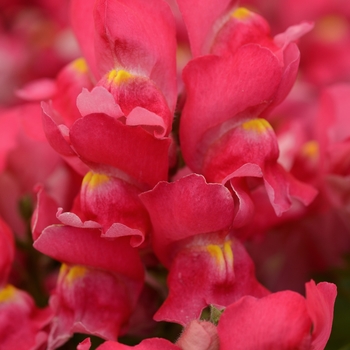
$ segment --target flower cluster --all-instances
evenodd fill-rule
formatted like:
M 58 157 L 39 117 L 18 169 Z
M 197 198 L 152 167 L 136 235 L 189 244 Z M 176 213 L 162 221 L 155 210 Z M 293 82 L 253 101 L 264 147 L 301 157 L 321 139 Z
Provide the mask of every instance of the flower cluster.
M 51 0 L 42 0 L 37 7 L 48 14 L 46 25 L 52 27 L 51 39 L 66 35 L 67 53 L 57 49 L 51 60 L 42 59 L 43 50 L 35 55 L 45 68 L 36 70 L 26 62 L 27 76 L 14 71 L 5 78 L 16 88 L 16 94 L 0 93 L 0 253 L 0 349 L 35 350 L 66 348 L 79 333 L 85 335 L 74 345 L 79 350 L 127 350 L 324 349 L 331 333 L 337 288 L 333 283 L 313 281 L 314 273 L 341 266 L 350 250 L 349 176 L 350 136 L 348 125 L 350 65 L 350 13 L 326 0 L 319 6 L 284 0 L 272 8 L 264 7 L 262 1 L 210 0 L 70 0 L 71 29 L 80 47 L 79 57 L 65 19 Z M 30 41 L 16 26 L 6 29 L 6 19 L 30 13 L 30 8 L 19 0 L 13 8 L 4 1 L 4 29 L 0 37 L 5 43 L 14 37 L 22 51 L 5 46 L 3 52 L 10 54 L 18 61 Z

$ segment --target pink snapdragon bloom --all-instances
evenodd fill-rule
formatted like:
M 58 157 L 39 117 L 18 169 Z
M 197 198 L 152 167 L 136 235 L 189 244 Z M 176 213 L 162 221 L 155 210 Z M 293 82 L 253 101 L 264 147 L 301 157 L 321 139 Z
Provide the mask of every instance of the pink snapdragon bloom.
M 36 307 L 32 298 L 29 294 L 19 289 L 8 283 L 8 276 L 13 262 L 15 250 L 13 235 L 10 229 L 4 221 L 0 218 L 0 249 L 1 253 L 0 260 L 0 330 L 1 346 L 7 349 L 16 349 L 23 350 L 28 349 L 33 350 L 41 348 L 46 342 L 47 336 L 47 331 L 46 327 L 50 321 L 52 316 L 52 312 L 50 308 L 40 309 Z
M 70 81 L 66 76 L 62 78 L 74 92 L 70 95 L 61 89 L 50 104 L 44 104 L 44 126 L 47 137 L 53 148 L 67 160 L 82 176 L 87 172 L 86 165 L 96 172 L 115 176 L 134 184 L 143 189 L 148 189 L 154 186 L 158 181 L 167 179 L 168 167 L 168 152 L 171 141 L 169 137 L 176 100 L 175 26 L 170 9 L 167 4 L 157 0 L 147 4 L 135 1 L 127 5 L 122 1 L 72 1 L 72 20 L 74 29 L 88 65 L 81 61 L 71 67 L 74 78 Z M 124 13 L 122 20 L 114 21 L 114 14 Z M 98 84 L 92 90 L 87 78 L 91 78 L 92 84 Z M 76 94 L 85 83 L 85 89 L 77 96 Z M 79 78 L 80 72 L 85 80 Z
M 349 221 L 349 142 L 348 119 L 350 108 L 348 96 L 350 92 L 349 84 L 338 84 L 323 90 L 320 97 L 305 95 L 305 90 L 295 91 L 294 98 L 276 111 L 276 115 L 272 117 L 279 126 L 276 130 L 279 139 L 283 145 L 283 163 L 287 165 L 293 175 L 299 179 L 313 185 L 319 192 L 313 203 L 307 209 L 294 206 L 293 210 L 277 218 L 266 210 L 264 204 L 268 200 L 263 196 L 254 196 L 255 203 L 259 203 L 260 209 L 255 213 L 254 218 L 243 235 L 260 235 L 263 239 L 251 243 L 248 249 L 257 267 L 257 274 L 266 287 L 272 290 L 290 289 L 303 292 L 304 282 L 314 275 L 336 267 L 342 268 L 345 262 L 344 258 L 350 250 Z
M 350 77 L 349 57 L 350 53 L 349 47 L 350 31 L 350 7 L 348 1 L 316 0 L 312 0 L 305 3 L 301 0 L 297 0 L 265 1 L 264 3 L 256 0 L 245 0 L 241 2 L 243 6 L 250 6 L 270 20 L 270 22 L 276 32 L 288 26 L 301 21 L 313 21 L 315 24 L 314 29 L 300 40 L 299 46 L 302 53 L 300 67 L 300 74 L 305 81 L 312 84 L 313 88 L 318 89 L 333 83 L 349 81 Z
M 102 269 L 116 273 L 122 274 L 138 285 L 137 292 L 141 286 L 139 284 L 144 275 L 143 267 L 140 260 L 137 250 L 130 246 L 128 237 L 123 237 L 113 240 L 114 239 L 101 238 L 101 230 L 94 224 L 82 226 L 66 226 L 59 223 L 58 219 L 54 220 L 54 224 L 48 225 L 48 220 L 54 217 L 54 213 L 48 213 L 48 210 L 44 206 L 45 204 L 53 208 L 53 204 L 52 199 L 48 198 L 44 193 L 39 194 L 39 204 L 33 216 L 33 229 L 34 247 L 43 253 L 67 264 L 88 266 L 89 267 Z M 94 254 L 88 252 L 93 246 Z M 72 244 L 72 242 L 77 242 L 80 244 Z M 48 214 L 48 218 L 42 217 Z
M 56 289 L 50 300 L 50 304 L 55 314 L 51 327 L 48 343 L 48 349 L 54 349 L 63 344 L 76 332 L 96 335 L 104 339 L 115 340 L 121 333 L 125 332 L 130 314 L 133 309 L 135 303 L 136 293 L 135 289 L 132 294 L 125 282 L 118 275 L 108 271 L 96 269 L 78 265 L 70 266 L 63 264 L 59 275 Z
M 299 294 L 291 291 L 284 291 L 271 294 L 263 298 L 259 299 L 250 296 L 246 296 L 227 307 L 221 316 L 218 326 L 218 333 L 220 341 L 220 349 L 269 349 L 273 348 L 284 349 L 305 349 L 320 350 L 324 349 L 331 332 L 333 317 L 333 310 L 336 293 L 336 285 L 329 283 L 323 282 L 316 285 L 314 281 L 310 281 L 306 286 L 306 299 Z
M 299 1 L 294 1 L 284 0 L 279 5 L 279 11 L 278 15 L 285 24 L 291 21 L 299 21 L 300 18 L 315 21 L 315 28 L 311 32 L 300 41 L 300 47 L 303 53 L 301 64 L 301 72 L 303 77 L 317 88 L 328 85 L 332 83 L 350 81 L 350 68 L 349 64 L 350 54 L 349 46 L 350 40 L 350 7 L 348 2 L 336 2 L 329 0 L 318 2 L 314 1 L 308 2 L 307 6 L 300 6 Z
M 11 267 L 14 257 L 15 250 L 14 243 L 14 239 L 11 231 L 7 224 L 0 218 L 0 249 L 1 253 L 0 266 L 0 286 L 4 286 L 8 279 Z
M 15 107 L 7 108 L 0 110 L 0 127 L 3 132 L 0 143 L 0 188 L 2 195 L 0 202 L 0 211 L 1 215 L 11 227 L 17 236 L 22 238 L 26 232 L 25 223 L 18 209 L 18 204 L 26 195 L 35 202 L 34 187 L 40 182 L 60 205 L 65 207 L 73 200 L 75 189 L 75 175 L 71 170 L 52 149 L 46 139 L 41 122 L 41 109 L 39 103 L 26 103 Z
M 208 305 L 213 304 L 220 306 L 226 306 L 244 295 L 250 294 L 259 297 L 268 294 L 267 290 L 256 281 L 254 273 L 254 265 L 241 243 L 236 239 L 231 238 L 230 231 L 234 214 L 234 208 L 233 199 L 228 189 L 219 184 L 207 184 L 202 176 L 193 174 L 172 183 L 161 182 L 151 191 L 143 193 L 139 196 L 149 212 L 153 226 L 152 241 L 154 252 L 160 260 L 170 271 L 168 277 L 169 295 L 154 317 L 157 320 L 164 320 L 185 325 L 194 320 L 199 318 L 202 310 Z M 170 209 L 164 211 L 165 206 Z
M 110 238 L 130 236 L 132 246 L 138 246 L 142 244 L 150 228 L 149 216 L 139 198 L 140 190 L 131 184 L 116 177 L 110 176 L 89 171 L 85 176 L 82 182 L 80 193 L 76 198 L 73 208 L 69 212 L 65 212 L 60 207 L 56 215 L 59 221 L 66 225 L 75 227 L 96 228 L 101 229 L 102 237 Z
M 40 349 L 46 344 L 47 336 L 47 327 L 52 317 L 52 312 L 50 308 L 42 309 L 37 309 L 31 296 L 27 293 L 16 288 L 10 284 L 0 287 L 0 330 L 1 344 L 5 349 L 32 350 Z
M 112 93 L 125 119 L 126 125 L 141 125 L 152 130 L 157 137 L 167 136 L 170 132 L 176 100 L 176 67 L 175 56 L 176 48 L 174 19 L 170 9 L 166 3 L 156 0 L 146 3 L 139 1 L 128 2 L 122 1 L 96 0 L 86 1 L 76 0 L 72 4 L 72 20 L 74 29 L 89 66 L 99 84 Z M 95 45 L 91 48 L 91 39 Z M 116 16 L 119 20 L 115 21 Z
M 219 340 L 216 327 L 212 322 L 194 320 L 186 327 L 184 329 L 179 339 L 177 340 L 176 345 L 180 347 L 183 350 L 219 350 Z
M 184 330 L 180 337 L 177 341 L 175 345 L 164 339 L 154 338 L 143 340 L 140 344 L 133 347 L 110 341 L 105 342 L 96 349 L 101 350 L 126 350 L 130 349 L 145 350 L 219 350 L 219 341 L 216 326 L 210 322 L 194 320 Z M 80 343 L 77 349 L 80 350 L 89 350 L 91 345 L 90 340 L 86 339 L 81 343 Z
M 130 237 L 119 237 L 112 240 L 101 237 L 101 225 L 93 221 L 82 222 L 79 217 L 69 212 L 57 215 L 58 220 L 54 214 L 58 205 L 41 190 L 39 193 L 37 209 L 33 216 L 33 228 L 34 248 L 47 255 L 66 264 L 61 270 L 56 290 L 49 301 L 55 314 L 49 337 L 49 346 L 53 349 L 62 344 L 75 332 L 81 332 L 98 335 L 106 339 L 116 339 L 120 332 L 124 332 L 131 314 L 135 307 L 143 285 L 144 273 L 143 267 L 137 250 L 130 246 Z M 53 221 L 58 223 L 61 216 L 71 226 L 66 226 L 61 223 L 52 225 Z M 97 299 L 99 306 L 94 305 Z M 119 296 L 115 299 L 116 292 Z
M 97 348 L 99 350 L 133 350 L 131 349 L 140 350 L 181 350 L 181 348 L 173 344 L 169 341 L 165 339 L 157 338 L 144 339 L 140 344 L 134 346 L 130 346 L 119 343 L 118 342 L 108 341 L 104 343 Z M 86 339 L 78 345 L 77 350 L 89 350 L 91 345 L 90 339 Z
M 137 235 L 141 236 L 141 244 L 145 234 L 150 228 L 150 224 L 148 215 L 138 196 L 140 192 L 139 189 L 126 182 L 119 179 L 89 172 L 83 179 L 79 204 L 78 205 L 79 211 L 87 219 L 94 220 L 98 220 L 104 228 L 104 235 L 107 237 L 114 237 L 113 233 L 107 230 L 112 227 L 116 230 L 126 231 L 120 235 L 128 235 L 132 236 Z M 128 229 L 135 231 L 128 233 Z M 135 232 L 140 231 L 139 235 Z M 134 245 L 138 245 L 135 241 Z
M 192 60 L 184 69 L 183 76 L 187 92 L 187 97 L 181 117 L 180 132 L 181 147 L 185 161 L 192 171 L 201 173 L 211 182 L 228 183 L 237 199 L 239 207 L 235 220 L 236 228 L 245 225 L 249 220 L 254 210 L 250 194 L 256 185 L 251 185 L 245 180 L 249 177 L 261 178 L 271 203 L 277 215 L 289 210 L 294 197 L 306 205 L 312 201 L 316 192 L 309 186 L 301 183 L 283 169 L 278 162 L 279 151 L 276 136 L 269 122 L 263 118 L 269 109 L 278 104 L 283 100 L 291 88 L 296 76 L 299 59 L 299 52 L 294 41 L 302 34 L 310 29 L 311 25 L 305 23 L 299 26 L 290 28 L 284 33 L 273 38 L 269 36 L 269 28 L 263 18 L 244 9 L 237 8 L 220 31 L 212 38 L 211 47 L 207 55 Z M 190 41 L 193 18 L 187 12 Z
M 62 67 L 70 61 L 78 56 L 79 50 L 71 29 L 68 24 L 69 1 L 65 0 L 57 4 L 53 1 L 45 0 L 41 1 L 1 2 L 0 7 L 1 16 L 0 23 L 0 56 L 2 64 L 0 77 L 1 85 L 8 87 L 0 92 L 0 105 L 13 105 L 19 102 L 15 95 L 16 89 L 21 88 L 31 80 L 53 78 Z
M 120 333 L 125 331 L 131 313 L 135 306 L 143 284 L 143 268 L 136 250 L 130 247 L 128 240 L 120 238 L 116 241 L 108 241 L 100 237 L 99 231 L 95 229 L 74 228 L 67 226 L 53 225 L 45 229 L 39 238 L 33 243 L 35 248 L 57 260 L 65 262 L 68 267 L 64 267 L 61 271 L 57 287 L 50 300 L 51 305 L 55 313 L 49 337 L 52 348 L 65 342 L 75 332 L 80 332 L 98 335 L 106 339 L 115 339 Z M 98 300 L 98 306 L 94 303 Z

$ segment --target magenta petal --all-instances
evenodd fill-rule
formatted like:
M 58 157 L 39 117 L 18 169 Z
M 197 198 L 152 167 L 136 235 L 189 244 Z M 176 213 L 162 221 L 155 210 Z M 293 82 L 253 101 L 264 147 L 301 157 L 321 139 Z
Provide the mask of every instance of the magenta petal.
M 291 349 L 310 349 L 310 340 L 311 320 L 307 312 L 305 300 L 302 296 L 297 293 L 290 291 L 284 291 L 268 295 L 261 299 L 246 296 L 226 308 L 220 319 L 218 326 L 218 332 L 220 340 L 220 350 L 231 350 L 233 343 L 235 350 L 257 349 L 261 350 L 276 349 L 286 350 Z
M 131 247 L 128 238 L 124 237 L 114 240 L 108 240 L 101 238 L 101 234 L 99 229 L 88 229 L 59 225 L 53 225 L 46 228 L 34 243 L 34 247 L 41 252 L 59 261 L 72 264 L 77 264 L 94 267 L 116 272 L 130 277 L 134 279 L 140 279 L 143 275 L 143 268 L 137 250 Z
M 312 340 L 312 350 L 323 350 L 325 347 L 331 333 L 333 320 L 334 304 L 337 293 L 337 289 L 336 285 L 332 283 L 322 282 L 317 284 L 312 280 L 306 284 L 306 305 L 313 323 Z
M 173 183 L 160 182 L 152 191 L 146 192 L 140 195 L 141 200 L 149 212 L 154 230 L 153 237 L 154 248 L 157 255 L 165 265 L 168 265 L 171 259 L 171 244 L 184 239 L 197 235 L 205 233 L 217 232 L 228 229 L 232 223 L 234 212 L 234 205 L 232 197 L 228 189 L 221 185 L 217 184 L 207 184 L 203 176 L 195 174 L 191 174 Z
M 94 114 L 85 116 L 74 123 L 71 129 L 70 136 L 72 144 L 83 161 L 96 171 L 108 169 L 111 174 L 115 173 L 119 178 L 122 172 L 129 181 L 136 181 L 140 185 L 149 188 L 154 186 L 158 181 L 165 180 L 168 175 L 168 150 L 170 143 L 170 139 L 155 139 L 152 135 L 145 131 L 140 127 L 129 127 L 109 116 L 101 114 Z

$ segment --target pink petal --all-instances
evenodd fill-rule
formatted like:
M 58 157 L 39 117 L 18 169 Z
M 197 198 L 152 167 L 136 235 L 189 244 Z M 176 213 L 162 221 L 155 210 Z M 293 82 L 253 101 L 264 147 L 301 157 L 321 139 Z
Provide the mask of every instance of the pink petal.
M 101 114 L 93 114 L 84 117 L 75 122 L 70 131 L 70 138 L 75 150 L 84 162 L 98 172 L 102 170 L 104 174 L 108 168 L 108 172 L 132 182 L 136 182 L 140 186 L 153 187 L 158 181 L 165 180 L 168 174 L 168 150 L 170 143 L 170 139 L 156 139 L 140 127 L 129 127 L 109 116 Z
M 211 304 L 221 307 L 229 305 L 245 295 L 252 295 L 258 297 L 262 297 L 270 293 L 256 281 L 254 264 L 242 244 L 237 240 L 228 241 L 224 242 L 212 234 L 212 238 L 202 235 L 189 244 L 177 254 L 171 266 L 167 281 L 169 288 L 169 295 L 153 318 L 158 321 L 167 321 L 187 325 L 192 321 L 199 318 L 203 309 Z
M 83 222 L 79 217 L 79 216 L 74 213 L 70 212 L 63 212 L 63 208 L 58 208 L 58 210 L 56 216 L 57 218 L 62 224 L 73 227 L 86 228 L 94 228 L 98 229 L 102 227 L 101 224 L 91 220 L 88 220 Z
M 65 134 L 59 126 L 63 125 L 57 112 L 52 108 L 52 104 L 46 102 L 42 102 L 43 116 L 43 125 L 45 133 L 50 144 L 59 154 L 66 156 L 72 156 L 76 154 L 72 149 L 67 139 Z
M 50 308 L 42 309 L 37 309 L 31 296 L 25 292 L 15 288 L 11 285 L 8 285 L 3 288 L 0 288 L 0 331 L 1 345 L 4 349 L 33 350 L 41 348 L 45 346 L 47 335 L 44 329 L 49 323 L 52 317 L 52 312 Z
M 327 88 L 323 90 L 320 99 L 320 105 L 319 112 L 317 116 L 317 121 L 316 130 L 320 145 L 321 156 L 322 156 L 330 144 L 337 142 L 344 141 L 350 137 L 350 133 L 348 127 L 350 106 L 350 102 L 348 98 L 350 92 L 350 88 L 348 84 L 339 83 Z
M 77 107 L 76 101 L 79 94 L 81 93 L 82 89 L 92 89 L 93 85 L 91 81 L 90 72 L 84 59 L 82 58 L 78 58 L 63 68 L 59 73 L 56 79 L 57 93 L 52 100 L 53 108 L 63 117 L 64 123 L 69 127 L 73 124 L 75 120 L 79 119 L 81 115 Z
M 120 343 L 109 341 L 106 342 L 101 345 L 96 349 L 99 350 L 128 350 L 132 349 L 139 350 L 181 350 L 179 347 L 173 344 L 169 341 L 165 339 L 157 338 L 149 338 L 151 339 L 146 339 L 144 340 L 139 344 L 135 346 L 134 347 L 125 345 Z
M 50 304 L 55 312 L 55 317 L 52 323 L 48 341 L 48 348 L 55 348 L 62 344 L 76 332 L 96 335 L 104 339 L 116 339 L 120 333 L 122 328 L 126 327 L 128 320 L 135 305 L 141 289 L 142 281 L 139 281 L 139 286 L 130 286 L 127 281 L 124 281 L 122 276 L 104 270 L 88 268 L 84 266 L 71 266 L 63 265 L 61 268 L 56 289 L 50 300 Z
M 135 107 L 127 117 L 126 121 L 126 125 L 132 126 L 136 126 L 140 125 L 145 127 L 146 131 L 148 128 L 153 133 L 155 137 L 160 138 L 164 137 L 168 131 L 163 119 L 158 115 L 144 108 L 140 107 Z
M 136 187 L 116 177 L 90 172 L 84 177 L 82 184 L 79 199 L 72 211 L 76 213 L 85 221 L 85 225 L 89 222 L 98 223 L 103 232 L 102 237 L 107 237 L 111 238 L 127 236 L 131 236 L 132 245 L 136 244 L 139 245 L 144 241 L 146 233 L 150 230 L 150 224 L 148 215 L 139 198 L 140 190 Z
M 37 196 L 37 202 L 36 207 L 32 216 L 31 223 L 32 231 L 32 235 L 34 242 L 38 238 L 43 230 L 48 226 L 55 223 L 60 223 L 56 217 L 55 213 L 57 209 L 57 204 L 55 200 L 49 196 L 47 194 L 42 185 L 36 186 Z
M 130 246 L 128 238 L 123 237 L 116 240 L 108 240 L 101 238 L 101 234 L 99 229 L 91 229 L 81 228 L 59 225 L 53 225 L 47 227 L 37 239 L 34 243 L 34 247 L 41 252 L 59 261 L 72 264 L 77 264 L 99 268 L 120 273 L 138 281 L 143 275 L 143 268 L 137 251 Z
M 199 58 L 190 62 L 184 70 L 183 76 L 187 90 L 187 100 L 181 116 L 180 134 L 181 146 L 186 163 L 192 170 L 200 172 L 202 157 L 207 150 L 207 146 L 240 120 L 257 116 L 270 104 L 280 82 L 282 72 L 278 60 L 271 51 L 254 44 L 249 44 L 239 49 L 234 56 L 221 57 L 209 56 Z
M 35 80 L 30 82 L 20 89 L 17 90 L 16 93 L 17 96 L 24 100 L 31 101 L 38 101 L 50 99 L 54 96 L 57 91 L 56 85 L 55 81 L 51 79 L 47 79 L 46 78 Z
M 313 324 L 312 339 L 312 350 L 320 350 L 324 349 L 328 341 L 332 328 L 334 304 L 337 293 L 337 287 L 332 283 L 322 282 L 317 284 L 312 280 L 306 284 L 306 305 Z
M 291 207 L 292 202 L 291 198 L 295 197 L 305 204 L 309 204 L 314 198 L 317 192 L 310 186 L 297 181 L 294 177 L 285 171 L 277 162 L 279 152 L 278 148 L 277 139 L 272 128 L 266 120 L 258 118 L 239 124 L 223 135 L 216 142 L 212 142 L 203 162 L 202 172 L 209 181 L 225 183 L 233 178 L 242 177 L 262 177 L 271 203 L 274 208 L 276 215 L 280 215 Z M 240 200 L 247 199 L 247 204 L 242 204 L 240 209 L 249 211 L 250 199 L 243 195 L 241 183 L 238 188 L 233 190 L 240 193 Z M 242 216 L 239 221 L 247 216 L 241 212 L 237 214 Z
M 71 147 L 68 133 L 69 131 L 67 127 L 61 123 L 60 118 L 54 110 L 53 110 L 51 105 L 45 102 L 42 102 L 43 116 L 43 127 L 48 141 L 52 148 L 62 156 L 68 164 L 70 164 L 74 170 L 76 170 L 79 174 L 84 175 L 88 170 L 87 166 L 78 158 L 76 153 Z
M 153 235 L 154 250 L 162 262 L 168 267 L 172 254 L 170 245 L 174 243 L 199 234 L 217 232 L 228 229 L 232 223 L 234 212 L 234 205 L 233 200 L 228 189 L 221 185 L 217 184 L 207 184 L 203 176 L 192 174 L 172 183 L 161 182 L 151 191 L 140 194 L 141 200 L 149 212 L 154 230 Z
M 211 322 L 201 321 L 194 320 L 186 327 L 179 338 L 176 343 L 182 350 L 219 350 L 219 341 L 216 328 Z
M 141 245 L 144 241 L 145 239 L 145 234 L 141 231 L 140 230 L 131 228 L 123 224 L 119 223 L 115 223 L 111 225 L 111 226 L 106 232 L 101 235 L 101 237 L 108 238 L 126 237 L 130 237 L 130 243 L 132 247 L 137 247 Z
M 289 43 L 297 41 L 298 39 L 306 34 L 311 31 L 314 27 L 314 23 L 310 22 L 302 22 L 302 23 L 288 27 L 284 33 L 277 34 L 274 38 L 274 42 L 281 48 L 288 45 Z
M 258 299 L 248 296 L 246 296 L 227 307 L 221 317 L 218 326 L 218 332 L 220 340 L 220 350 L 231 350 L 233 343 L 236 350 L 257 349 L 265 350 L 272 349 L 289 349 L 310 348 L 310 340 L 311 320 L 307 312 L 305 300 L 301 295 L 291 291 L 284 291 L 268 295 L 264 298 Z
M 218 2 L 211 0 L 200 1 L 196 0 L 178 0 L 177 2 L 186 26 L 188 33 L 191 46 L 192 54 L 195 57 L 208 53 L 211 45 L 216 33 L 215 30 L 215 24 L 218 25 L 217 21 L 227 15 L 236 3 L 236 0 L 227 0 Z
M 86 339 L 82 341 L 82 342 L 78 344 L 77 349 L 78 350 L 89 350 L 91 346 L 91 342 L 90 338 L 86 338 Z
M 1 289 L 6 282 L 11 269 L 14 257 L 15 252 L 15 248 L 13 235 L 10 229 L 6 223 L 0 218 L 0 249 L 1 253 L 0 258 L 0 287 Z
M 9 109 L 2 109 L 1 112 L 0 123 L 0 127 L 2 135 L 1 134 L 0 149 L 0 171 L 3 171 L 7 165 L 7 161 L 8 153 L 17 146 L 17 139 L 20 128 L 20 122 L 17 108 L 13 108 Z
M 95 33 L 95 28 L 93 16 L 93 11 L 95 4 L 96 0 L 72 0 L 71 3 L 71 23 L 74 33 L 78 40 L 79 45 L 86 60 L 95 78 L 99 78 L 99 74 L 98 69 L 96 62 L 95 49 L 93 44 Z
M 165 96 L 171 111 L 173 111 L 176 103 L 176 67 L 175 56 L 176 48 L 174 19 L 169 7 L 165 2 L 157 0 L 150 0 L 146 2 L 139 0 L 133 1 L 121 0 L 117 1 L 103 0 L 97 0 L 94 15 L 97 36 L 96 34 L 95 49 L 100 77 L 112 69 L 123 69 L 149 78 L 154 81 Z
M 84 89 L 77 98 L 77 106 L 81 114 L 81 116 L 85 116 L 89 114 L 98 113 L 102 113 L 110 116 L 117 119 L 124 115 L 119 106 L 115 101 L 113 96 L 108 90 L 101 86 L 97 86 L 90 92 L 86 89 Z

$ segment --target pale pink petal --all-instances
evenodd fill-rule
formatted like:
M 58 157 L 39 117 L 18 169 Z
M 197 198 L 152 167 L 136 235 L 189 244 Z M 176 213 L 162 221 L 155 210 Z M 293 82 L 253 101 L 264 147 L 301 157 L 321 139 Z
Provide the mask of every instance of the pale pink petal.
M 32 81 L 27 84 L 20 89 L 16 90 L 16 95 L 22 99 L 28 101 L 39 101 L 51 99 L 57 91 L 55 80 L 44 78 Z
M 81 92 L 77 98 L 77 106 L 81 114 L 81 116 L 85 116 L 89 114 L 96 113 L 102 113 L 110 116 L 117 119 L 124 115 L 119 106 L 115 101 L 113 96 L 108 90 L 101 86 L 96 86 L 90 93 L 86 88 Z
M 180 337 L 175 344 L 183 350 L 219 350 L 219 341 L 216 328 L 214 324 L 210 322 L 194 320 L 185 328 Z

